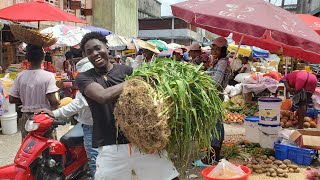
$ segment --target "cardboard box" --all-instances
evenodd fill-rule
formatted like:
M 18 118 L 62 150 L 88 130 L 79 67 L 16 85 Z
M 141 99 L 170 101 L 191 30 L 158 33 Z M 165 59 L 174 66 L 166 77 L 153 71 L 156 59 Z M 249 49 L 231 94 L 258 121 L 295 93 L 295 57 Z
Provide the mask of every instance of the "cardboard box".
M 316 149 L 320 150 L 320 130 L 316 129 L 297 129 L 299 130 L 295 130 L 290 136 L 290 140 L 291 140 L 296 143 L 296 145 L 302 148 L 305 148 Z

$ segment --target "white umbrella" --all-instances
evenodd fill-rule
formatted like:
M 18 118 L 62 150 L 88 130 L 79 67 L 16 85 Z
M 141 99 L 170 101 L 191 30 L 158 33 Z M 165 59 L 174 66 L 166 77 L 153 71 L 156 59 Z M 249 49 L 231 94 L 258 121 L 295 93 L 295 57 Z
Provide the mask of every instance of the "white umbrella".
M 167 47 L 170 49 L 175 49 L 183 47 L 179 44 L 175 43 L 170 43 L 170 45 L 169 43 Z
M 113 34 L 109 34 L 111 35 L 106 36 L 106 38 L 108 41 L 107 45 L 108 45 L 110 50 L 122 50 L 131 49 L 135 49 L 135 47 L 133 43 L 133 40 L 129 38 L 124 37 L 119 35 Z
M 52 33 L 54 37 L 58 39 L 57 43 L 52 46 L 51 48 L 53 47 L 57 47 L 74 46 L 80 43 L 83 37 L 86 33 L 91 32 L 88 30 L 86 30 L 82 28 L 74 26 L 70 26 L 61 24 L 62 25 L 57 25 L 41 30 L 41 33 L 47 34 Z

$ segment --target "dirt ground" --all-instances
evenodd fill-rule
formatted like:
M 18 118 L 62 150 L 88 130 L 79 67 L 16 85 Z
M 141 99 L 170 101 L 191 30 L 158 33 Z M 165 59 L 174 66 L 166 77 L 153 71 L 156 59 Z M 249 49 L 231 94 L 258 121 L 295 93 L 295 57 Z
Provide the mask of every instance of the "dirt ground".
M 21 139 L 20 132 L 16 133 L 12 135 L 3 135 L 0 130 L 0 145 L 1 149 L 0 154 L 0 166 L 2 166 L 13 162 L 16 153 L 21 143 Z M 230 125 L 226 124 L 225 127 L 226 135 L 225 140 L 228 141 L 231 137 L 232 139 L 237 138 L 242 139 L 245 131 L 243 125 Z M 201 172 L 204 168 L 194 167 L 190 164 L 181 175 L 180 180 L 197 179 L 202 179 Z M 300 180 L 304 179 L 304 174 L 306 167 L 300 166 L 301 173 L 294 174 L 290 174 L 288 179 L 293 180 Z M 277 178 L 270 178 L 263 175 L 253 174 L 248 178 L 251 180 L 269 180 L 267 179 L 277 180 Z M 65 133 L 69 130 L 70 126 L 68 123 L 66 126 L 61 126 L 57 129 L 58 137 L 59 138 Z M 320 166 L 320 162 L 319 159 L 314 161 L 313 166 L 318 167 Z M 241 160 L 228 160 L 235 164 L 242 164 Z M 192 157 L 192 159 L 199 159 L 199 157 Z M 133 175 L 132 180 L 136 179 Z

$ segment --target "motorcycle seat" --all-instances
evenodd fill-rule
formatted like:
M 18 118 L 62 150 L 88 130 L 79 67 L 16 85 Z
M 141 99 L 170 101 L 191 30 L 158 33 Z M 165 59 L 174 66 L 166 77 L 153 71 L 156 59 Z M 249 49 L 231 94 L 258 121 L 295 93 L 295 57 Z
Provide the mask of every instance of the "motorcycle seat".
M 83 136 L 84 136 L 82 127 L 81 125 L 83 124 L 79 123 L 77 124 L 65 134 L 60 138 L 60 142 L 62 142 L 65 146 L 69 148 L 72 147 L 79 145 L 82 143 L 83 143 Z

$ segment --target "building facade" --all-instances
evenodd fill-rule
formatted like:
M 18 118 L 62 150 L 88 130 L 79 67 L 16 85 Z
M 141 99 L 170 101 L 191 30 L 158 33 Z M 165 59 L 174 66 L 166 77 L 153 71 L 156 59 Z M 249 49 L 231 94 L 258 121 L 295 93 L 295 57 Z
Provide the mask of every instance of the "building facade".
M 283 8 L 288 11 L 295 14 L 296 12 L 297 14 L 297 4 L 287 4 L 286 6 L 285 4 Z
M 211 34 L 200 28 L 198 28 L 178 18 L 170 16 L 170 17 L 153 18 L 149 18 L 139 19 L 139 38 L 148 40 L 149 39 L 160 39 L 169 43 L 176 43 L 186 45 L 190 45 L 193 41 L 204 42 L 210 40 L 205 37 Z
M 293 13 L 300 14 L 310 14 L 314 16 L 320 17 L 320 0 L 297 0 L 297 3 L 295 4 L 290 4 L 284 5 L 284 7 L 283 8 Z
M 297 13 L 302 14 L 309 14 L 320 17 L 320 1 L 318 0 L 298 0 L 297 5 Z
M 94 0 L 92 5 L 93 15 L 93 20 L 92 25 L 101 27 L 110 30 L 119 35 L 131 37 L 137 37 L 138 33 L 138 5 L 137 1 L 133 0 Z
M 157 0 L 138 0 L 138 18 L 153 18 L 160 17 L 161 15 L 161 2 L 160 2 Z

